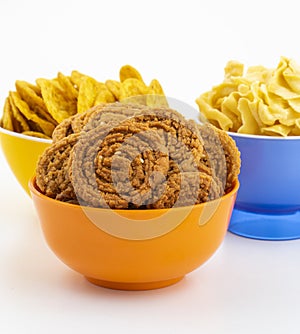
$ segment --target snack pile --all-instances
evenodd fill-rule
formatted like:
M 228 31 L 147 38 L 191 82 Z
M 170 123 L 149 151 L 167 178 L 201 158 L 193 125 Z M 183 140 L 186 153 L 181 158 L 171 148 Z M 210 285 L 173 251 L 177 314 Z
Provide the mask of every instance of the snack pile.
M 207 124 L 200 125 L 193 121 L 187 120 L 178 112 L 168 107 L 153 107 L 137 104 L 113 102 L 98 105 L 85 112 L 70 117 L 59 124 L 53 132 L 53 143 L 47 148 L 39 159 L 36 171 L 36 184 L 45 195 L 58 200 L 87 206 L 120 209 L 154 209 L 197 204 L 218 198 L 231 190 L 240 170 L 240 154 L 234 142 L 227 133 Z
M 100 82 L 92 77 L 77 71 L 72 71 L 71 75 L 67 76 L 59 72 L 56 78 L 52 79 L 38 78 L 35 85 L 24 81 L 17 80 L 15 83 L 16 91 L 11 91 L 5 101 L 2 119 L 0 122 L 0 126 L 8 130 L 32 136 L 51 139 L 55 127 L 64 120 L 76 114 L 79 114 L 100 103 L 111 103 L 117 101 L 123 101 L 134 96 L 138 96 L 135 102 L 147 105 L 167 105 L 163 90 L 158 80 L 154 79 L 147 86 L 140 73 L 133 67 L 129 65 L 123 65 L 119 72 L 119 81 L 109 79 L 104 82 Z
M 276 69 L 268 69 L 262 66 L 257 66 L 249 67 L 245 74 L 243 64 L 235 61 L 229 61 L 225 68 L 225 74 L 224 81 L 198 97 L 196 101 L 202 114 L 206 117 L 207 120 L 219 128 L 227 131 L 248 134 L 278 136 L 296 136 L 300 135 L 300 66 L 294 61 L 282 56 Z

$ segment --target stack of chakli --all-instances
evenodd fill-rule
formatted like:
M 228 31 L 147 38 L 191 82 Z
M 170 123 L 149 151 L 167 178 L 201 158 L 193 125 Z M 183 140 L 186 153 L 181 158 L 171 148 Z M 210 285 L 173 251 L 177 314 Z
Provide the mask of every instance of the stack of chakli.
M 38 163 L 36 177 L 37 185 L 44 194 L 55 199 L 87 206 L 118 209 L 152 209 L 178 207 L 197 204 L 216 199 L 231 190 L 240 170 L 240 154 L 234 142 L 227 133 L 207 124 L 198 124 L 191 120 L 187 120 L 178 112 L 168 107 L 150 107 L 134 104 L 112 103 L 95 106 L 86 112 L 69 118 L 56 127 L 53 134 L 53 144 L 44 152 Z

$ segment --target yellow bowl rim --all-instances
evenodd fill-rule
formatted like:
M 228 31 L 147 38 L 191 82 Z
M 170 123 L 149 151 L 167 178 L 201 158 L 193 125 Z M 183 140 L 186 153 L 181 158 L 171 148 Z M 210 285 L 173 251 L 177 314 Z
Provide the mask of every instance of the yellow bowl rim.
M 34 141 L 43 143 L 47 143 L 51 144 L 52 143 L 52 139 L 48 139 L 35 137 L 22 134 L 23 133 L 18 133 L 10 130 L 4 129 L 4 128 L 0 126 L 0 133 L 3 133 L 7 135 L 23 139 L 31 141 Z

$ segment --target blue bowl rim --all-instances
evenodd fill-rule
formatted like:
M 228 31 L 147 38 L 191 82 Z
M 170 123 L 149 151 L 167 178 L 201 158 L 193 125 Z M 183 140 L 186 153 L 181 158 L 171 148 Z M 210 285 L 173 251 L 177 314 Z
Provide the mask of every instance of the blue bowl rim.
M 272 136 L 262 135 L 248 134 L 233 132 L 227 131 L 228 134 L 233 137 L 249 139 L 258 140 L 280 141 L 300 141 L 300 136 L 284 136 L 286 137 L 280 136 Z

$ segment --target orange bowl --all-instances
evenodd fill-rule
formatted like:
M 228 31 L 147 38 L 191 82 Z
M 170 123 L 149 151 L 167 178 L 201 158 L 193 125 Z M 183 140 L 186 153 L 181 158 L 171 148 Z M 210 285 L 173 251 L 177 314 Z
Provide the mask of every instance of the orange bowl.
M 90 282 L 104 287 L 127 290 L 146 290 L 164 287 L 175 283 L 207 261 L 216 251 L 225 237 L 239 185 L 238 180 L 231 191 L 219 199 L 205 203 L 192 206 L 167 209 L 137 210 L 115 210 L 85 207 L 52 199 L 42 194 L 35 183 L 35 178 L 31 178 L 29 185 L 34 205 L 47 243 L 56 256 L 68 266 L 77 272 L 85 276 Z

